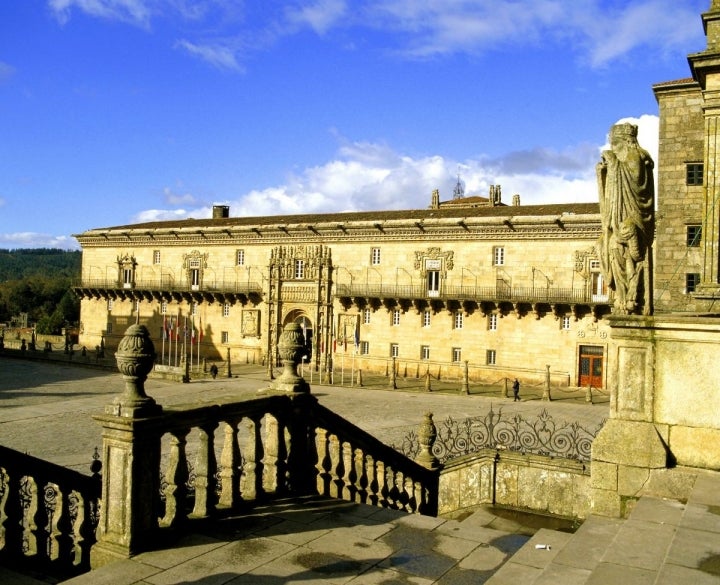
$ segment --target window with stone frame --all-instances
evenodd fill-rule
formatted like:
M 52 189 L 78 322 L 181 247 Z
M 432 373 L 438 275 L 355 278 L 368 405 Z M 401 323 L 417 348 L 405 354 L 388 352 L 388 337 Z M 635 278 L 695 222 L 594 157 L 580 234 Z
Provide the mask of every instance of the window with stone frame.
M 160 311 L 163 315 L 167 314 L 168 310 L 168 305 L 167 301 L 162 301 L 160 307 Z
M 452 362 L 457 363 L 462 361 L 462 352 L 461 348 L 454 347 L 453 349 L 452 347 L 451 358 Z
M 420 349 L 420 359 L 423 360 L 429 360 L 430 358 L 430 346 L 426 345 L 422 345 Z
M 496 350 L 492 349 L 488 349 L 487 351 L 486 349 L 486 365 L 496 365 Z
M 496 331 L 498 328 L 498 317 L 497 313 L 492 313 L 488 315 L 488 330 L 492 331 Z
M 703 185 L 703 181 L 704 167 L 703 163 L 686 163 L 686 184 L 689 186 L 699 186 Z
M 685 276 L 685 293 L 689 294 L 696 291 L 697 288 L 700 283 L 700 273 L 687 273 Z
M 400 324 L 400 317 L 401 313 L 399 309 L 394 309 L 392 313 L 392 325 L 395 326 L 399 326 Z
M 108 299 L 107 302 L 107 309 L 108 311 L 112 311 L 114 304 L 114 300 L 112 299 Z
M 396 343 L 391 343 L 390 346 L 390 357 L 395 357 L 395 358 L 399 357 L 399 345 Z
M 371 250 L 371 264 L 374 265 L 380 265 L 381 261 L 381 251 L 379 247 L 373 247 Z
M 368 355 L 369 353 L 369 342 L 365 341 L 361 341 L 360 344 L 360 354 L 363 355 Z
M 566 331 L 571 329 L 571 317 L 567 315 L 563 315 L 561 319 L 561 329 Z
M 431 323 L 431 311 L 427 309 L 423 311 L 422 318 L 422 326 L 425 327 L 429 327 Z
M 223 306 L 223 317 L 229 317 L 230 315 L 230 303 L 224 303 Z
M 227 331 L 221 331 L 221 342 L 222 344 L 226 344 L 229 343 L 229 335 Z
M 454 315 L 453 326 L 454 329 L 462 329 L 464 324 L 464 316 L 462 311 L 456 311 Z
M 686 243 L 688 247 L 699 247 L 701 238 L 702 230 L 702 225 L 686 225 Z
M 493 248 L 493 266 L 505 266 L 505 248 L 501 246 L 497 246 Z
M 238 249 L 236 252 L 236 264 L 239 266 L 243 266 L 245 263 L 245 253 L 244 249 Z
M 363 308 L 363 323 L 366 324 L 370 324 L 371 322 L 371 311 L 369 308 L 365 308 L 364 310 Z
M 154 250 L 153 253 L 153 264 L 157 265 L 161 263 L 161 251 L 159 250 Z
M 113 332 L 113 323 L 110 321 L 108 321 L 106 325 L 106 333 L 108 334 L 112 334 Z
M 295 260 L 295 278 L 298 279 L 304 279 L 305 275 L 305 264 L 304 260 L 297 259 L 299 260 Z

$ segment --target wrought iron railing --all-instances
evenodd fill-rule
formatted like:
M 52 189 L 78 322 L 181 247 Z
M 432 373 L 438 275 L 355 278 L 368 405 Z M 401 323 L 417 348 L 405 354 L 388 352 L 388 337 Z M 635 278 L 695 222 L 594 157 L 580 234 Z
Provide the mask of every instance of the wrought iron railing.
M 512 286 L 499 283 L 495 286 L 474 286 L 446 285 L 435 291 L 430 291 L 426 286 L 416 285 L 374 284 L 335 284 L 335 297 L 361 297 L 423 299 L 458 300 L 497 300 L 513 302 L 538 302 L 575 304 L 580 303 L 607 303 L 607 298 L 594 295 L 588 290 L 573 288 L 549 287 L 526 287 Z
M 437 425 L 437 437 L 432 450 L 434 455 L 442 462 L 478 452 L 484 449 L 497 449 L 578 460 L 582 462 L 590 462 L 592 442 L 604 424 L 604 420 L 594 429 L 587 429 L 577 422 L 556 421 L 544 408 L 536 418 L 530 419 L 518 414 L 506 415 L 501 409 L 496 412 L 492 409 L 484 416 L 457 420 L 450 417 L 443 422 Z M 404 440 L 400 450 L 409 457 L 415 457 L 419 448 L 418 436 L 414 431 L 409 431 Z
M 95 530 L 98 524 L 100 501 L 100 461 L 96 451 L 92 468 L 94 475 L 87 476 L 0 445 L 0 561 L 5 565 L 32 568 L 35 572 L 67 577 L 87 571 L 90 567 L 90 550 L 95 541 Z
M 146 279 L 138 279 L 128 285 L 116 279 L 95 279 L 83 278 L 72 283 L 73 289 L 120 289 L 125 290 L 175 292 L 211 292 L 241 294 L 262 294 L 263 290 L 261 284 L 254 281 L 227 281 L 203 280 L 202 284 L 196 285 L 175 282 L 174 278 Z

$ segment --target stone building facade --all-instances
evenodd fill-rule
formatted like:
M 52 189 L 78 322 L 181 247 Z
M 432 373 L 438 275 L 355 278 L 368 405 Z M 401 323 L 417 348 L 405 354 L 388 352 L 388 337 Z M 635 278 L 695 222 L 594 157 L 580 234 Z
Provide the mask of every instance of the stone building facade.
M 228 208 L 216 205 L 213 218 L 157 222 L 90 230 L 76 236 L 83 249 L 82 276 L 75 289 L 81 298 L 81 345 L 115 347 L 129 324 L 144 323 L 153 335 L 161 364 L 177 364 L 178 352 L 190 355 L 191 361 L 231 359 L 234 363 L 275 363 L 278 336 L 285 324 L 295 321 L 303 327 L 312 371 L 323 373 L 345 367 L 385 373 L 392 362 L 401 373 L 461 378 L 467 361 L 471 379 L 491 382 L 512 377 L 539 382 L 549 373 L 554 384 L 604 387 L 608 329 L 601 319 L 610 309 L 594 248 L 601 227 L 597 204 L 507 206 L 500 203 L 477 205 L 477 197 L 441 206 L 436 192 L 430 209 L 243 218 L 230 216 Z
M 655 308 L 657 312 L 717 312 L 716 302 L 720 297 L 720 178 L 717 171 L 720 166 L 720 147 L 717 142 L 720 129 L 720 1 L 713 0 L 710 9 L 701 16 L 708 40 L 706 50 L 687 56 L 693 77 L 656 84 L 653 88 L 659 107 L 658 203 L 655 248 Z

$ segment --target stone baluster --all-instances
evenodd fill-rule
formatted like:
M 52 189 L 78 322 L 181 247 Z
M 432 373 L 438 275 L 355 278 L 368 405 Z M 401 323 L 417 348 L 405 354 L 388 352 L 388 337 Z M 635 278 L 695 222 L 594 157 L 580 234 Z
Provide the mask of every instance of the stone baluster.
M 265 431 L 266 429 L 264 451 L 262 481 L 263 488 L 265 492 L 273 493 L 281 490 L 281 483 L 282 479 L 280 475 L 279 460 L 281 445 L 283 441 L 281 425 L 276 417 L 270 414 L 265 414 Z
M 384 461 L 379 460 L 375 462 L 377 483 L 377 490 L 376 490 L 378 501 L 377 505 L 384 507 L 389 507 L 387 479 L 387 473 Z
M 317 456 L 316 468 L 317 472 L 316 476 L 317 490 L 320 495 L 329 495 L 330 491 L 331 477 L 330 471 L 331 467 L 331 461 L 329 449 L 329 442 L 327 430 L 320 428 L 315 428 L 315 444 Z
M 342 479 L 342 492 L 341 499 L 348 501 L 354 501 L 355 489 L 355 473 L 353 457 L 353 446 L 348 442 L 343 442 L 342 447 L 342 456 L 344 472 Z
M 161 521 L 161 525 L 165 527 L 175 527 L 181 524 L 185 519 L 185 510 L 183 509 L 187 494 L 188 466 L 186 451 L 186 437 L 191 429 L 182 429 L 171 432 L 169 457 L 166 473 L 166 480 L 167 484 L 164 489 L 165 501 L 165 514 Z
M 225 421 L 224 432 L 224 440 L 220 458 L 221 466 L 220 476 L 221 486 L 219 501 L 219 506 L 225 508 L 234 509 L 237 505 L 240 499 L 240 474 L 241 456 L 238 443 L 238 431 L 239 421 L 235 420 Z
M 380 505 L 379 502 L 379 490 L 377 472 L 377 463 L 372 455 L 368 454 L 366 455 L 367 495 L 367 503 L 376 506 Z
M 330 471 L 332 479 L 330 487 L 330 496 L 336 498 L 342 498 L 343 483 L 342 479 L 344 472 L 343 462 L 341 449 L 342 449 L 341 443 L 339 439 L 336 435 L 332 434 L 330 437 L 330 448 L 331 466 Z
M 0 495 L 0 541 L 4 543 L 3 549 L 9 558 L 19 558 L 23 553 L 22 549 L 23 535 L 23 509 L 20 503 L 21 483 L 21 474 L 9 474 L 5 468 L 0 468 L 0 483 L 6 487 Z
M 21 499 L 23 503 L 24 514 L 23 531 L 22 541 L 26 543 L 26 549 L 23 553 L 27 556 L 36 556 L 38 552 L 42 547 L 38 541 L 39 539 L 38 524 L 42 526 L 42 520 L 39 516 L 40 512 L 40 507 L 38 501 L 38 490 L 35 478 L 30 476 L 26 476 L 21 484 Z
M 360 447 L 355 450 L 354 466 L 355 474 L 355 501 L 359 503 L 365 503 L 367 500 L 367 486 L 368 482 L 365 457 L 365 453 Z
M 199 428 L 199 443 L 195 468 L 195 501 L 192 516 L 196 518 L 204 518 L 209 516 L 215 506 L 214 501 L 215 495 L 217 464 L 214 445 L 214 432 L 218 425 L 214 420 L 205 424 Z
M 46 549 L 48 553 L 48 559 L 51 561 L 63 561 L 69 558 L 70 540 L 69 534 L 70 530 L 69 513 L 67 497 L 59 485 L 52 483 L 47 483 L 44 488 L 45 502 L 45 510 L 47 518 L 47 544 Z
M 244 455 L 243 476 L 241 492 L 244 500 L 257 500 L 263 493 L 263 463 L 264 455 L 261 431 L 262 421 L 262 415 L 256 415 L 245 420 L 246 427 L 248 434 Z
M 71 520 L 70 535 L 71 542 L 69 543 L 70 555 L 73 565 L 79 566 L 85 557 L 86 548 L 93 543 L 87 537 L 88 531 L 86 527 L 89 523 L 89 508 L 81 493 L 73 489 L 68 496 L 69 511 Z

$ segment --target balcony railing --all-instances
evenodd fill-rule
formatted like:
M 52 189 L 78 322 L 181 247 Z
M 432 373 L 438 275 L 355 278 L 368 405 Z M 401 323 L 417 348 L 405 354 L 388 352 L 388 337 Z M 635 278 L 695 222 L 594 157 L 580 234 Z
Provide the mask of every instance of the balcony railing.
M 211 281 L 205 280 L 197 286 L 190 283 L 178 283 L 173 279 L 169 278 L 153 279 L 139 279 L 128 285 L 116 279 L 90 279 L 84 278 L 73 282 L 72 286 L 76 289 L 101 290 L 114 289 L 145 291 L 156 291 L 173 293 L 198 292 L 209 292 L 239 294 L 262 294 L 263 289 L 260 283 L 253 281 Z
M 594 304 L 599 303 L 607 303 L 607 297 L 595 295 L 585 289 L 552 287 L 522 287 L 499 284 L 495 286 L 474 286 L 446 285 L 435 291 L 419 285 L 371 284 L 336 284 L 335 291 L 335 297 L 397 298 L 416 299 L 465 300 L 496 300 L 512 302 L 537 302 L 577 304 L 582 303 Z

